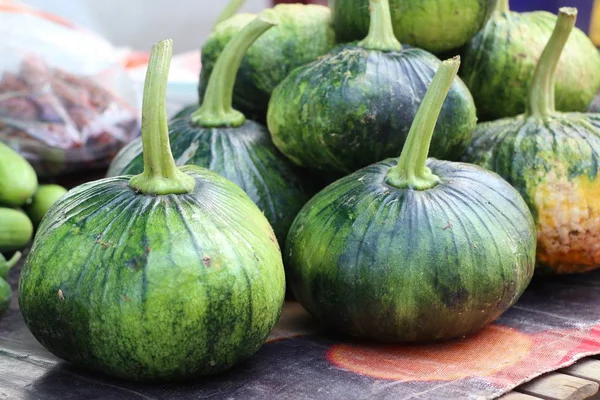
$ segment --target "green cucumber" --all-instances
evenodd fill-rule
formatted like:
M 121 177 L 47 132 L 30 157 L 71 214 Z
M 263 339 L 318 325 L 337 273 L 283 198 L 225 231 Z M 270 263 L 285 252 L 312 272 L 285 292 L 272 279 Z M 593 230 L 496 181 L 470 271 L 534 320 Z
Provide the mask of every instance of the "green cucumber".
M 25 211 L 31 220 L 33 224 L 37 227 L 52 205 L 68 191 L 61 186 L 52 184 L 50 185 L 40 185 L 32 200 L 31 204 L 25 205 Z
M 6 145 L 0 142 L 0 204 L 7 206 L 16 207 L 24 204 L 35 194 L 38 184 L 37 177 L 33 168 L 22 156 Z
M 31 221 L 23 211 L 8 208 L 0 208 L 0 251 L 7 252 L 19 250 L 26 246 L 31 239 L 33 234 L 33 226 Z

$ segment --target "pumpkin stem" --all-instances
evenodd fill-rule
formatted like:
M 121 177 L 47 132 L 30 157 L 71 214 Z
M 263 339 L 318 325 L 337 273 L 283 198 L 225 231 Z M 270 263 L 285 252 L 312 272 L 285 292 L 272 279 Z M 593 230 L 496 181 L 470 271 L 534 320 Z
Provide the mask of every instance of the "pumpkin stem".
M 235 80 L 242 61 L 249 47 L 266 31 L 278 23 L 278 18 L 273 10 L 265 10 L 259 16 L 246 26 L 227 44 L 222 53 L 218 58 L 208 82 L 202 105 L 190 117 L 193 123 L 205 128 L 230 126 L 235 127 L 243 125 L 245 121 L 245 116 L 233 108 L 232 103 Z
M 7 270 L 9 270 L 16 265 L 21 258 L 22 254 L 20 252 L 16 252 L 7 262 L 6 266 L 7 268 Z
M 386 52 L 393 51 L 398 51 L 402 50 L 402 46 L 395 36 L 392 23 L 389 2 L 388 0 L 369 0 L 370 22 L 369 33 L 365 39 L 358 43 L 358 46 L 371 50 L 377 50 Z
M 509 0 L 498 0 L 497 6 L 496 7 L 495 12 L 502 13 L 510 12 Z
M 172 52 L 172 42 L 170 39 L 159 42 L 153 46 L 146 75 L 143 97 L 142 114 L 142 137 L 144 168 L 144 172 L 130 179 L 131 187 L 143 193 L 151 195 L 182 194 L 191 192 L 195 186 L 195 179 L 180 171 L 176 166 L 171 151 L 168 131 L 166 105 L 166 93 L 169 70 Z
M 230 0 L 217 19 L 215 26 L 224 21 L 230 18 L 236 14 L 240 8 L 244 5 L 245 1 L 246 0 Z
M 385 179 L 386 183 L 397 188 L 409 188 L 419 190 L 426 190 L 434 187 L 441 181 L 426 165 L 432 137 L 441 109 L 460 66 L 460 56 L 443 61 L 435 75 L 424 97 L 413 122 L 397 164 L 389 170 Z
M 578 9 L 569 7 L 560 8 L 556 24 L 553 33 L 545 47 L 535 69 L 529 90 L 528 99 L 527 115 L 532 116 L 547 116 L 552 114 L 556 111 L 555 106 L 555 73 L 562 53 L 571 32 L 575 24 Z

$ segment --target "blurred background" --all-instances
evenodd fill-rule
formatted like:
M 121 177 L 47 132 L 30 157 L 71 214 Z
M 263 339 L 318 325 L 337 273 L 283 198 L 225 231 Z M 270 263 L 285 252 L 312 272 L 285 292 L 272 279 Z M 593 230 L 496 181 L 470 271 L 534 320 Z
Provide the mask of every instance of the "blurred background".
M 226 0 L 27 0 L 23 2 L 38 8 L 58 15 L 68 20 L 95 31 L 117 46 L 126 46 L 137 50 L 148 51 L 152 44 L 166 38 L 172 38 L 174 42 L 174 52 L 177 53 L 198 49 L 209 34 L 216 19 L 226 4 Z M 247 0 L 241 12 L 257 12 L 271 5 L 271 0 Z
M 210 32 L 215 20 L 226 3 L 226 0 L 25 0 L 25 2 L 40 9 L 51 12 L 95 31 L 103 36 L 117 46 L 127 46 L 136 50 L 147 51 L 153 43 L 168 37 L 173 39 L 176 53 L 198 49 Z M 543 9 L 556 13 L 560 6 L 574 6 L 579 8 L 578 26 L 588 33 L 592 27 L 592 10 L 594 3 L 600 4 L 599 0 L 511 0 L 510 5 L 516 11 L 521 11 Z M 326 4 L 328 0 L 247 0 L 241 12 L 257 12 L 266 7 L 270 7 L 274 2 L 289 3 L 301 2 Z M 599 15 L 593 19 L 600 22 L 600 5 L 596 5 Z M 600 36 L 595 43 L 600 45 Z

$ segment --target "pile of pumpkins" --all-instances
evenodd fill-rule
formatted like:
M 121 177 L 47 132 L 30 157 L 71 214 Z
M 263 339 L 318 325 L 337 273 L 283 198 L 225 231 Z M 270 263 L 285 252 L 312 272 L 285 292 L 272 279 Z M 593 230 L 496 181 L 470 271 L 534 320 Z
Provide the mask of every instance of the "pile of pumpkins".
M 165 98 L 172 42 L 166 39 L 153 47 L 144 90 L 142 137 L 122 150 L 113 161 L 106 179 L 81 185 L 62 197 L 44 218 L 22 272 L 19 287 L 19 303 L 28 328 L 45 347 L 64 360 L 126 379 L 151 381 L 184 379 L 222 372 L 254 354 L 269 335 L 280 314 L 287 280 L 293 294 L 323 324 L 349 334 L 390 343 L 435 341 L 467 336 L 493 321 L 518 300 L 535 273 L 580 273 L 600 266 L 600 185 L 597 181 L 600 144 L 600 114 L 583 113 L 600 87 L 600 55 L 584 33 L 574 28 L 577 10 L 563 7 L 557 16 L 544 12 L 520 14 L 509 11 L 508 1 L 336 0 L 332 9 L 313 5 L 280 5 L 256 15 L 241 14 L 222 19 L 203 47 L 199 92 L 201 101 L 166 121 Z M 243 2 L 233 0 L 229 13 Z M 451 57 L 442 62 L 434 53 Z

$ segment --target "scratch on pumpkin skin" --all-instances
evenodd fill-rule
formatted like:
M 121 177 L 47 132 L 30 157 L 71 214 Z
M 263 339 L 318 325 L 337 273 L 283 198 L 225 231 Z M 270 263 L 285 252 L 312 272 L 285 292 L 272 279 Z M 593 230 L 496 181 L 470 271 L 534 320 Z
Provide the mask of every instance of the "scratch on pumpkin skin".
M 537 187 L 534 198 L 538 213 L 538 259 L 541 264 L 548 266 L 557 273 L 566 273 L 585 272 L 600 267 L 600 182 L 591 181 L 586 174 L 569 180 L 565 175 L 558 176 L 554 170 L 545 177 L 543 184 Z
M 98 236 L 96 240 L 96 243 L 99 244 L 106 249 L 107 249 L 114 243 L 111 241 L 107 242 L 102 240 L 101 237 L 102 236 Z

